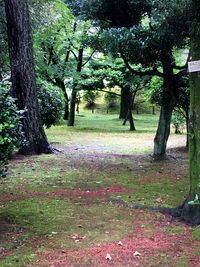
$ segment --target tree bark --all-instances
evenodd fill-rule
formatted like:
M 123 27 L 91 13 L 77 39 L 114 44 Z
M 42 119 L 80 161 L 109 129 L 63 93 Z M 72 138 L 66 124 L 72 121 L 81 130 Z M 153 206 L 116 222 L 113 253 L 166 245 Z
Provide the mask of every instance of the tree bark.
M 164 74 L 163 83 L 163 90 L 162 103 L 159 120 L 158 126 L 156 134 L 154 141 L 154 150 L 153 154 L 154 158 L 160 160 L 160 159 L 164 159 L 166 156 L 166 151 L 167 143 L 170 132 L 170 128 L 172 113 L 175 106 L 177 100 L 177 96 L 176 87 L 174 82 L 174 78 L 173 69 L 169 64 L 172 60 L 171 50 L 169 52 L 162 55 L 163 69 L 163 76 Z
M 119 119 L 125 119 L 129 110 L 128 104 L 128 100 L 129 90 L 130 90 L 129 87 L 124 87 L 122 88 L 121 89 L 121 93 L 120 108 L 120 112 Z
M 9 50 L 11 65 L 12 93 L 16 99 L 16 103 L 19 110 L 25 110 L 22 121 L 23 132 L 26 140 L 19 151 L 24 154 L 31 154 L 48 153 L 52 152 L 46 137 L 40 118 L 38 101 L 36 88 L 36 84 L 34 64 L 32 42 L 31 30 L 28 5 L 28 0 L 5 0 L 5 7 L 7 23 L 7 27 Z
M 195 72 L 190 74 L 190 107 L 189 130 L 189 149 L 190 171 L 190 188 L 189 193 L 187 198 L 184 202 L 181 208 L 181 217 L 186 221 L 193 224 L 200 224 L 200 163 L 199 165 L 200 159 L 200 109 L 200 76 L 199 72 Z M 197 27 L 192 42 L 192 60 L 199 60 L 200 56 L 200 18 L 199 23 L 195 26 Z

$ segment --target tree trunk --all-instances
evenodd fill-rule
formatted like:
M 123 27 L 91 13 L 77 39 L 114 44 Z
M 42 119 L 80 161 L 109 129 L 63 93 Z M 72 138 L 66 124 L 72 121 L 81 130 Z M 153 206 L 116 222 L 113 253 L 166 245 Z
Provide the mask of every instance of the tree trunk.
M 200 159 L 200 109 L 200 77 L 199 72 L 195 72 L 190 74 L 190 107 L 189 130 L 189 148 L 190 170 L 190 189 L 189 194 L 185 202 L 183 203 L 182 208 L 181 217 L 186 221 L 193 224 L 200 224 L 200 163 L 199 165 Z M 198 60 L 200 57 L 200 22 L 199 22 L 196 29 L 192 44 L 192 60 Z
M 189 110 L 186 110 L 186 146 L 188 149 L 189 145 Z
M 128 103 L 128 101 L 129 89 L 130 91 L 129 87 L 123 87 L 121 90 L 121 95 L 120 108 L 120 112 L 119 119 L 125 119 L 129 110 Z
M 65 100 L 64 114 L 63 118 L 64 120 L 68 120 L 69 114 L 69 101 L 68 94 L 67 94 L 64 81 L 58 77 L 56 77 L 55 80 L 56 85 L 62 90 Z
M 131 108 L 129 111 L 129 117 L 130 127 L 130 131 L 136 131 L 136 130 L 133 117 Z
M 75 110 L 76 102 L 77 92 L 74 84 L 74 89 L 73 87 L 71 96 L 70 105 L 70 111 L 68 121 L 68 126 L 74 126 L 75 118 Z
M 166 148 L 168 139 L 170 132 L 170 128 L 172 113 L 175 106 L 177 100 L 176 89 L 174 84 L 173 69 L 170 65 L 171 64 L 168 63 L 172 61 L 171 50 L 170 52 L 162 56 L 164 80 L 163 81 L 163 90 L 162 103 L 159 120 L 158 126 L 156 134 L 154 141 L 154 151 L 153 155 L 155 159 L 161 159 L 165 158 L 166 154 Z
M 155 106 L 152 106 L 152 115 L 155 115 Z
M 7 23 L 7 27 L 9 50 L 11 65 L 12 93 L 16 99 L 16 103 L 19 110 L 25 110 L 22 121 L 22 127 L 26 141 L 22 146 L 20 150 L 21 153 L 26 154 L 51 153 L 51 149 L 48 143 L 39 115 L 39 108 L 36 88 L 36 84 L 34 64 L 32 42 L 30 22 L 28 6 L 28 0 L 5 0 L 5 7 Z
M 77 89 L 76 91 L 77 84 L 75 81 L 73 87 L 72 92 L 70 104 L 70 109 L 68 122 L 68 126 L 74 126 L 75 118 L 76 99 L 77 95 Z M 79 50 L 78 55 L 77 67 L 76 72 L 79 73 L 81 72 L 83 65 L 82 66 L 83 60 L 83 49 L 82 46 Z

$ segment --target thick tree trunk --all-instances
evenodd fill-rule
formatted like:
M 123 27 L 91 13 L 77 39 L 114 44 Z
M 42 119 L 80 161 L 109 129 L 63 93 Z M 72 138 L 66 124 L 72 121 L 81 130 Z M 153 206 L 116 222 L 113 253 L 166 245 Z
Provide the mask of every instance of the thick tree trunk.
M 121 93 L 120 108 L 120 112 L 119 119 L 125 119 L 129 110 L 128 103 L 128 101 L 129 89 L 130 91 L 129 87 L 124 87 L 121 89 Z
M 186 200 L 182 205 L 181 216 L 184 220 L 193 224 L 200 224 L 200 163 L 200 129 L 200 76 L 199 72 L 190 74 L 190 107 L 189 130 L 189 148 L 190 170 L 190 189 L 189 194 Z M 192 52 L 192 60 L 198 60 L 200 57 L 200 21 L 195 32 L 196 35 L 193 37 Z
M 154 141 L 154 151 L 153 155 L 155 159 L 161 159 L 165 158 L 166 154 L 166 148 L 168 139 L 170 132 L 170 128 L 172 113 L 176 103 L 177 99 L 174 82 L 173 72 L 173 68 L 171 67 L 169 63 L 172 59 L 170 51 L 169 54 L 167 54 L 163 55 L 163 75 L 164 73 L 163 90 L 162 103 L 159 120 L 157 131 Z
M 39 112 L 39 108 L 36 89 L 36 85 L 33 54 L 31 31 L 29 15 L 28 4 L 28 0 L 5 0 L 5 7 L 7 23 L 8 40 L 11 65 L 12 91 L 14 97 L 17 99 L 16 102 L 18 109 L 25 110 L 23 117 L 22 124 L 23 129 L 26 141 L 22 146 L 20 150 L 21 153 L 26 154 L 51 153 L 51 150 L 41 123 Z
M 74 126 L 75 118 L 75 111 L 76 101 L 77 93 L 76 88 L 73 88 L 71 96 L 70 105 L 70 111 L 68 119 L 68 126 Z

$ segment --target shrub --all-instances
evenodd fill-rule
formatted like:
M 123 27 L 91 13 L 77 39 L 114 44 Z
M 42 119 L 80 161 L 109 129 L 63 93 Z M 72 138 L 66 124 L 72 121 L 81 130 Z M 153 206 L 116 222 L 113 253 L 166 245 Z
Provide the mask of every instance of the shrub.
M 59 122 L 64 113 L 64 100 L 62 92 L 57 88 L 49 84 L 44 82 L 40 82 L 38 89 L 38 95 L 40 110 L 41 117 L 43 125 L 47 127 L 48 128 L 52 126 Z
M 4 176 L 5 175 L 6 167 L 5 167 L 12 154 L 12 153 L 15 149 L 19 148 L 21 143 L 23 139 L 22 129 L 20 121 L 20 116 L 22 116 L 23 111 L 17 111 L 17 109 L 15 103 L 15 99 L 10 96 L 9 94 L 9 90 L 10 84 L 7 82 L 3 82 L 1 83 L 0 84 L 0 176 Z

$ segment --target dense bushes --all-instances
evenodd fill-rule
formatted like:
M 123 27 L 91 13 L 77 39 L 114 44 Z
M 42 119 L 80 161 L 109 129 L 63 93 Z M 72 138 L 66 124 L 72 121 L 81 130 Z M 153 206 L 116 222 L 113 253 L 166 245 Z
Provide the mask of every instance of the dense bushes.
M 20 145 L 23 140 L 23 136 L 20 121 L 20 117 L 23 113 L 19 111 L 18 112 L 15 105 L 14 100 L 9 94 L 9 89 L 10 85 L 11 84 L 3 82 L 5 83 L 0 83 L 0 176 L 4 175 L 5 171 L 5 166 L 13 151 L 17 148 L 19 148 Z
M 44 82 L 40 82 L 39 84 L 38 91 L 38 95 L 40 108 L 40 112 L 43 125 L 47 127 L 48 128 L 55 124 L 59 122 L 59 121 L 63 115 L 64 111 L 64 99 L 61 91 L 55 87 L 54 87 L 49 84 Z

